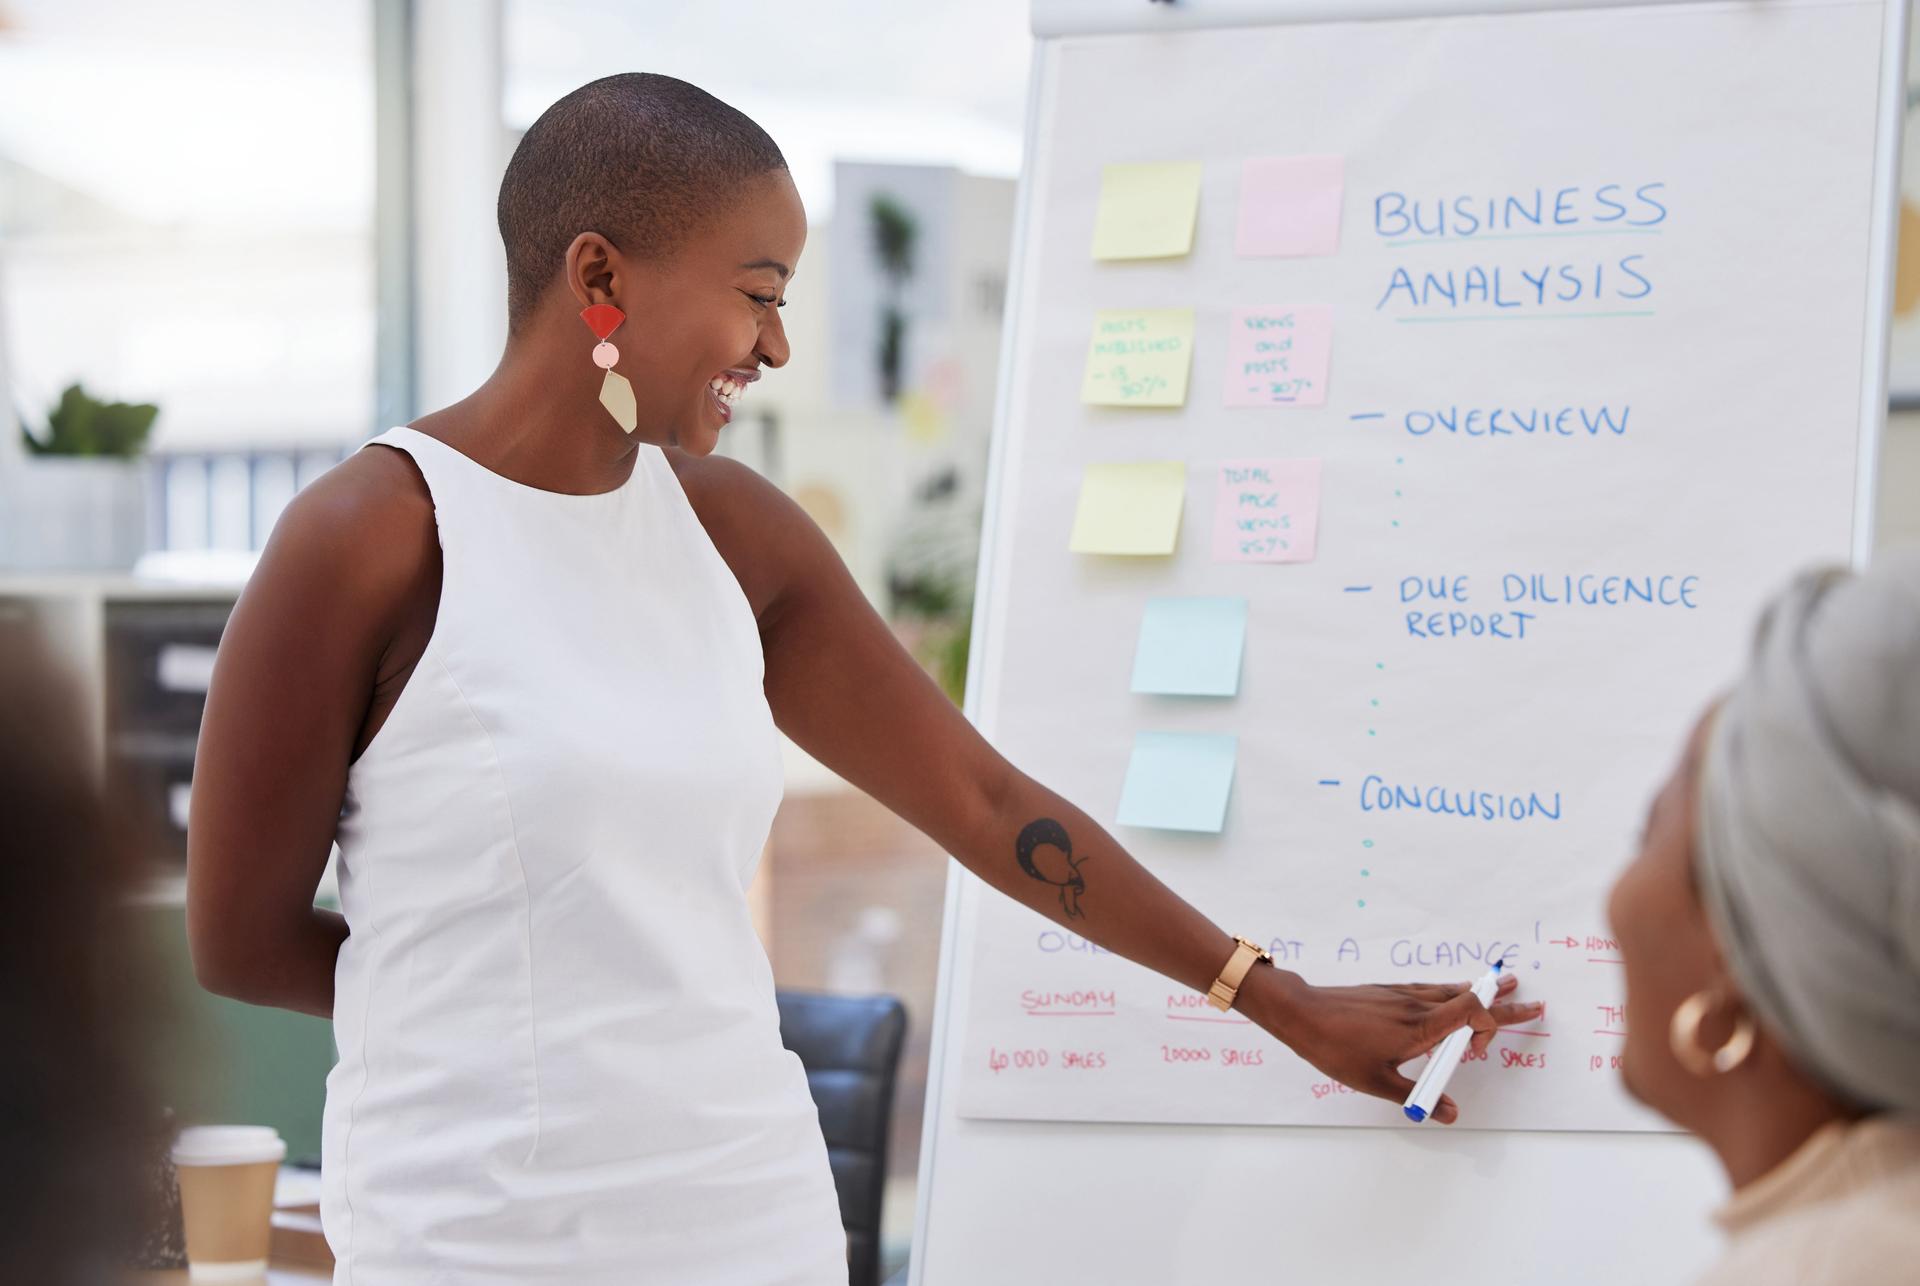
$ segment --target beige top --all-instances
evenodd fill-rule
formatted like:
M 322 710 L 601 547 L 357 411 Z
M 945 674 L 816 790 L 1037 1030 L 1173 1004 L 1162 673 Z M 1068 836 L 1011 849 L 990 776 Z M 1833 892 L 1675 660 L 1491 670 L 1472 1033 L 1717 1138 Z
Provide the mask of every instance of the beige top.
M 1697 1286 L 1875 1286 L 1920 1283 L 1920 1118 L 1880 1116 L 1852 1124 L 1836 1123 L 1823 1127 L 1778 1167 L 1736 1194 L 1714 1217 L 1729 1238 L 1728 1252 Z

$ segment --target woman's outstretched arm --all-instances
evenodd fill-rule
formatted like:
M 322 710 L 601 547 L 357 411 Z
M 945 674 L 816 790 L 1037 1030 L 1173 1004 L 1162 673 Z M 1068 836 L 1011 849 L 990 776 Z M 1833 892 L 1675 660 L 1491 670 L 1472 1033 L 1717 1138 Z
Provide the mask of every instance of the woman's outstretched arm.
M 826 538 L 792 501 L 750 472 L 722 459 L 682 470 L 690 496 L 757 609 L 766 661 L 766 689 L 778 726 L 817 759 L 921 829 L 989 885 L 1078 934 L 1196 991 L 1206 991 L 1234 951 L 1233 937 L 1147 872 L 1108 832 L 1075 805 L 1015 768 L 987 744 L 898 642 L 864 598 Z M 1484 1049 L 1499 1025 L 1531 1019 L 1536 1007 L 1502 1002 L 1487 1011 L 1461 984 L 1315 988 L 1285 969 L 1256 967 L 1243 985 L 1235 1007 L 1325 1073 L 1354 1089 L 1402 1099 L 1412 1086 L 1397 1068 L 1464 1023 L 1475 1028 L 1475 1049 Z M 1449 1122 L 1458 1114 L 1449 1100 L 1434 1117 Z

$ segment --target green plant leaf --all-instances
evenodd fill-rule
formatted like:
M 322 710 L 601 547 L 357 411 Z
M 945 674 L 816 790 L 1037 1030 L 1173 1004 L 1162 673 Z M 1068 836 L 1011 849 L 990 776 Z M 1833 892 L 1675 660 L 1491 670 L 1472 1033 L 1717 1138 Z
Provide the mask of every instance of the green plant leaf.
M 157 405 L 102 401 L 87 394 L 79 383 L 68 386 L 46 417 L 47 432 L 38 438 L 22 428 L 23 437 L 30 453 L 38 455 L 131 458 L 143 451 L 159 412 Z

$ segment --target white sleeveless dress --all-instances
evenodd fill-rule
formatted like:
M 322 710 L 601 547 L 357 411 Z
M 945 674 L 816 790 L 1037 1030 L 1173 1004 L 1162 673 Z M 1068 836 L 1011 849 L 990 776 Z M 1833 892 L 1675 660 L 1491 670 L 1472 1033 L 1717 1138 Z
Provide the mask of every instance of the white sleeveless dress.
M 631 479 L 614 492 L 577 497 L 520 485 L 404 426 L 372 440 L 411 454 L 432 493 L 444 563 L 438 619 L 424 654 L 372 744 L 351 769 L 338 831 L 340 899 L 352 933 L 338 956 L 334 1025 L 340 1060 L 327 1080 L 322 1212 L 340 1286 L 846 1284 L 845 1243 L 825 1146 L 801 1065 L 780 1043 L 771 971 L 744 898 L 783 788 L 779 744 L 762 688 L 763 662 L 754 615 L 658 448 L 643 444 Z

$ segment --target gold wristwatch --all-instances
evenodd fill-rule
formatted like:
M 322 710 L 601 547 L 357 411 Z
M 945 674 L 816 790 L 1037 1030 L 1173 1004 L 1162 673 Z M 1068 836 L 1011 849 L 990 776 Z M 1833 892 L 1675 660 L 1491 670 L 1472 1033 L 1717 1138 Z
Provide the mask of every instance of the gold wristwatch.
M 1244 979 L 1255 963 L 1262 960 L 1270 965 L 1274 962 L 1270 952 L 1244 937 L 1236 937 L 1236 949 L 1208 992 L 1208 1002 L 1223 1012 L 1231 1010 Z

